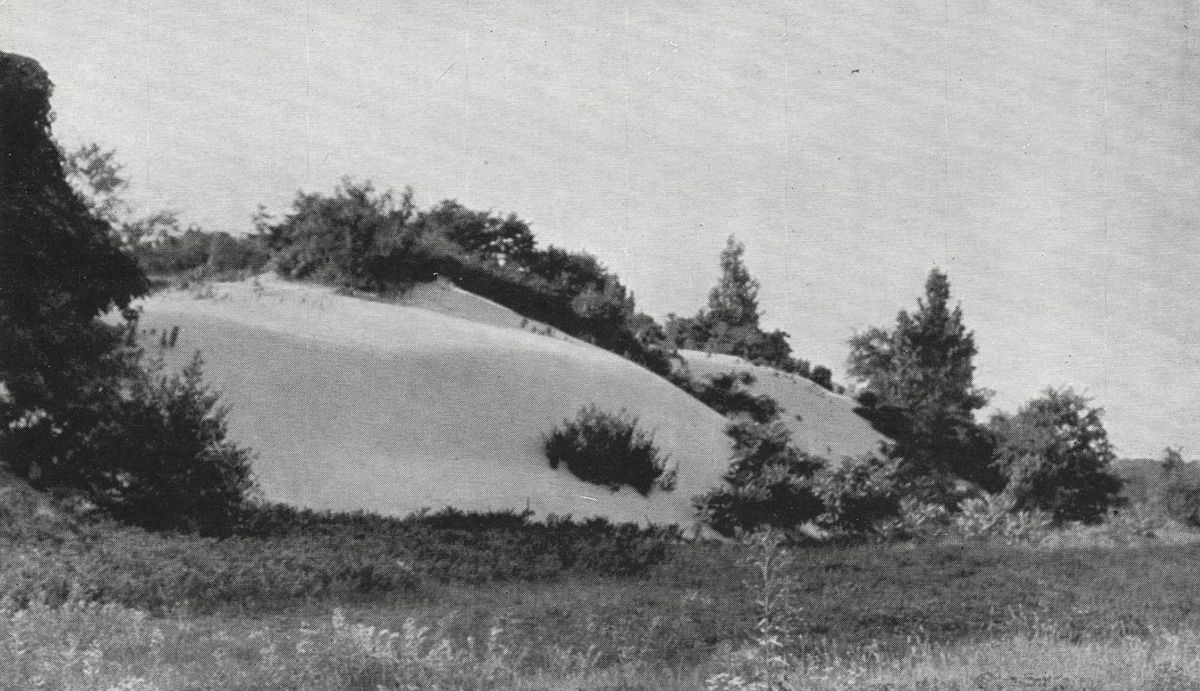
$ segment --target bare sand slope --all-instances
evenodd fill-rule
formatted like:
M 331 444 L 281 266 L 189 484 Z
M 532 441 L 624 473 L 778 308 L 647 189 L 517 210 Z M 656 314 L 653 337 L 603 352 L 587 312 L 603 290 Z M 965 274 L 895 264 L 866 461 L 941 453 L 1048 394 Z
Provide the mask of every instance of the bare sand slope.
M 753 365 L 737 357 L 685 350 L 680 352 L 694 375 L 704 376 L 733 371 L 749 371 L 756 377 L 756 383 L 751 387 L 756 393 L 769 395 L 777 401 L 784 410 L 781 416 L 792 432 L 795 445 L 804 451 L 833 460 L 876 452 L 887 438 L 877 432 L 863 419 L 852 411 L 857 404 L 851 398 L 833 393 L 804 378 Z
M 332 290 L 263 276 L 258 286 L 248 282 L 214 284 L 200 300 L 194 291 L 163 292 L 145 300 L 141 328 L 158 332 L 179 325 L 179 341 L 169 357 L 173 366 L 199 348 L 206 358 L 206 377 L 232 408 L 229 418 L 232 437 L 260 452 L 254 468 L 267 498 L 315 508 L 360 509 L 400 515 L 422 508 L 498 509 L 530 507 L 540 514 L 602 515 L 618 520 L 692 524 L 691 497 L 718 483 L 728 464 L 729 446 L 722 417 L 637 365 L 588 344 L 536 334 L 509 323 L 503 307 L 486 308 L 475 296 L 439 293 L 434 297 L 452 304 L 446 310 L 475 317 L 473 321 L 425 309 L 436 301 L 416 293 L 406 306 L 337 295 Z M 624 408 L 639 416 L 679 468 L 677 489 L 645 498 L 628 489 L 616 493 L 578 480 L 564 469 L 551 470 L 541 451 L 541 435 L 588 402 L 613 411 Z
M 429 283 L 418 284 L 395 302 L 399 305 L 420 308 L 492 326 L 545 332 L 547 327 L 544 323 L 530 319 L 493 301 L 457 287 L 451 282 L 440 279 Z M 553 335 L 561 340 L 576 340 L 556 330 L 551 329 Z

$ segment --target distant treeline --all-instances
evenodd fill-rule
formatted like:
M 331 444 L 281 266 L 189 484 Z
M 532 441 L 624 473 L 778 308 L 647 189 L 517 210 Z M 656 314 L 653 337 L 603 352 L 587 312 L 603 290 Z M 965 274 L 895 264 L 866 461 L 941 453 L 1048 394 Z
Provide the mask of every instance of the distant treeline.
M 234 278 L 244 273 L 254 273 L 262 270 L 268 262 L 270 255 L 260 236 L 255 235 L 236 237 L 222 231 L 210 232 L 193 227 L 177 234 L 163 234 L 153 240 L 133 245 L 132 252 L 147 275 L 159 278 L 186 274 L 198 277 L 219 278 Z

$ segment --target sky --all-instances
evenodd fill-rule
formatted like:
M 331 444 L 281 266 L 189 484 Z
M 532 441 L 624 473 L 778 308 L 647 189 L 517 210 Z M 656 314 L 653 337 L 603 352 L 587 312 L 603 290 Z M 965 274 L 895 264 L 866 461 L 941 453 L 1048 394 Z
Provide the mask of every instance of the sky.
M 718 276 L 718 253 L 731 233 L 745 244 L 747 265 L 760 282 L 764 326 L 788 331 L 796 355 L 843 373 L 850 335 L 913 308 L 931 267 L 945 269 L 978 345 L 976 382 L 994 391 L 992 409 L 1012 411 L 1048 386 L 1070 385 L 1094 397 L 1120 455 L 1151 457 L 1170 444 L 1200 458 L 1200 79 L 1200 0 L 839 0 L 752 2 L 391 1 L 161 0 L 0 0 L 0 49 L 37 58 L 54 80 L 55 135 L 68 147 L 92 141 L 116 150 L 130 180 L 129 197 L 144 212 L 168 207 L 205 229 L 247 233 L 257 204 L 282 215 L 298 191 L 330 191 L 344 175 L 398 189 L 411 184 L 422 207 L 447 198 L 529 220 L 540 242 L 594 253 L 634 291 L 641 309 L 659 318 L 698 311 Z

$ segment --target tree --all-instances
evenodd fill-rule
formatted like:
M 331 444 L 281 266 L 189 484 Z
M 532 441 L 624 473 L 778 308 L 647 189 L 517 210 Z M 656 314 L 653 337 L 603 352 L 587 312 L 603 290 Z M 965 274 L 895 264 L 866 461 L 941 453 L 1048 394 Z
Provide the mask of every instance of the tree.
M 267 244 L 273 250 L 279 272 L 292 278 L 304 278 L 341 284 L 357 288 L 376 289 L 381 278 L 373 265 L 386 250 L 387 245 L 399 241 L 412 210 L 410 194 L 406 193 L 398 207 L 391 191 L 377 192 L 371 182 L 357 183 L 346 177 L 331 196 L 319 194 L 298 194 L 290 214 L 281 221 L 267 229 Z
M 820 515 L 825 508 L 813 483 L 813 475 L 824 465 L 821 460 L 797 450 L 790 445 L 790 431 L 780 422 L 757 423 L 747 417 L 733 420 L 726 432 L 733 439 L 734 451 L 729 471 L 724 476 L 725 484 L 693 499 L 698 515 L 715 530 L 725 535 L 732 535 L 739 531 L 750 531 L 767 526 L 786 529 L 798 527 Z
M 131 208 L 122 195 L 128 186 L 128 181 L 121 174 L 123 167 L 116 161 L 116 150 L 102 150 L 97 143 L 93 142 L 64 153 L 64 169 L 68 181 L 81 196 L 84 202 L 96 217 L 115 225 L 130 212 Z
M 1182 448 L 1166 447 L 1163 452 L 1163 456 L 1160 465 L 1162 470 L 1165 475 L 1170 476 L 1177 474 L 1185 467 L 1185 461 L 1182 454 Z
M 1088 399 L 1069 388 L 1059 390 L 1050 388 L 1040 397 L 1029 402 L 1014 416 L 999 414 L 990 423 L 998 440 L 996 462 L 1008 481 L 1004 491 L 1011 496 L 1017 509 L 1039 509 L 1052 512 L 1057 520 L 1093 521 L 1102 516 L 1109 507 L 1117 504 L 1121 483 L 1110 467 L 1115 456 L 1102 421 L 1102 410 L 1091 406 Z
M 447 200 L 418 216 L 418 226 L 435 228 L 468 252 L 502 264 L 513 263 L 521 267 L 529 262 L 535 251 L 535 238 L 528 224 L 513 214 L 503 218 L 484 211 L 474 211 L 466 208 L 455 200 Z
M 106 220 L 96 217 L 66 181 L 60 150 L 51 137 L 50 79 L 34 60 L 0 52 L 0 148 L 0 382 L 7 393 L 0 397 L 0 436 L 17 425 L 50 431 L 56 418 L 97 388 L 98 382 L 126 371 L 130 362 L 119 352 L 124 332 L 97 319 L 110 308 L 126 308 L 148 285 L 136 262 L 121 251 Z
M 198 363 L 180 378 L 155 385 L 151 373 L 140 368 L 141 352 L 133 347 L 134 324 L 110 325 L 99 318 L 113 308 L 123 309 L 127 322 L 133 322 L 130 300 L 146 292 L 147 280 L 133 258 L 121 250 L 110 219 L 101 217 L 67 182 L 61 151 L 51 137 L 49 97 L 53 88 L 44 70 L 33 60 L 0 52 L 0 160 L 0 464 L 40 489 L 64 488 L 82 492 L 88 500 L 122 518 L 153 527 L 208 528 L 238 508 L 249 485 L 245 453 L 224 442 L 225 429 L 213 396 L 200 388 Z
M 955 479 L 967 479 L 993 488 L 999 480 L 990 467 L 991 451 L 988 436 L 975 424 L 974 413 L 985 405 L 990 393 L 973 385 L 973 358 L 977 352 L 973 334 L 964 327 L 961 305 L 950 308 L 950 285 L 946 274 L 934 268 L 927 278 L 924 300 L 919 299 L 916 312 L 900 311 L 894 329 L 873 328 L 850 339 L 849 374 L 862 381 L 878 402 L 870 411 L 887 420 L 895 443 L 888 452 L 899 461 L 898 477 L 927 500 L 952 503 Z
M 116 150 L 105 150 L 93 142 L 62 153 L 67 180 L 94 216 L 108 223 L 114 239 L 125 248 L 135 249 L 148 240 L 158 238 L 165 239 L 180 232 L 180 223 L 176 213 L 170 210 L 161 210 L 140 218 L 133 215 L 133 208 L 122 195 L 128 187 L 128 181 L 122 174 L 123 166 L 116 160 Z
M 751 327 L 756 329 L 759 325 L 758 296 L 759 284 L 750 275 L 743 258 L 745 247 L 731 235 L 727 240 L 727 244 L 720 257 L 721 273 L 720 281 L 710 292 L 708 301 L 709 317 L 713 322 L 731 327 Z

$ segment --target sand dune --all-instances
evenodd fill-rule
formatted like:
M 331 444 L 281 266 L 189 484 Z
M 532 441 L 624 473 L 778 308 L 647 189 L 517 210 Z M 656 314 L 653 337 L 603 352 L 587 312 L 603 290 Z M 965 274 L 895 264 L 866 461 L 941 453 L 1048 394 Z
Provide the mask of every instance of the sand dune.
M 494 303 L 444 283 L 422 285 L 399 301 L 386 302 L 339 295 L 333 289 L 263 276 L 253 280 L 158 293 L 144 301 L 141 323 L 149 344 L 176 325 L 181 327 L 177 345 L 167 352 L 168 365 L 178 366 L 196 350 L 204 352 L 207 379 L 228 403 L 231 436 L 259 452 L 254 468 L 266 498 L 314 508 L 370 510 L 394 515 L 449 506 L 470 510 L 533 508 L 534 512 L 693 525 L 692 497 L 720 483 L 731 452 L 722 417 L 650 372 L 606 351 L 562 335 L 544 336 L 544 327 Z M 542 452 L 542 434 L 589 402 L 611 411 L 625 409 L 638 416 L 679 469 L 677 489 L 644 497 L 626 489 L 616 492 L 580 481 L 564 469 L 551 470 Z M 875 451 L 883 439 L 852 411 L 855 403 L 804 380 L 726 356 L 682 352 L 695 375 L 746 369 L 757 376 L 756 390 L 779 400 L 798 447 L 832 459 Z
M 315 508 L 364 509 L 390 514 L 404 514 L 424 507 L 474 509 L 531 508 L 537 512 L 692 525 L 691 497 L 718 483 L 728 464 L 729 447 L 721 416 L 640 367 L 603 350 L 576 341 L 532 333 L 503 308 L 447 286 L 430 286 L 399 305 L 338 295 L 330 289 L 263 276 L 261 282 L 215 283 L 209 290 L 163 292 L 145 300 L 141 327 L 155 335 L 176 325 L 182 329 L 168 364 L 177 364 L 198 348 L 205 354 L 207 378 L 230 406 L 231 436 L 260 452 L 254 468 L 267 498 Z M 625 408 L 637 415 L 679 466 L 677 489 L 645 498 L 627 489 L 616 493 L 580 481 L 563 469 L 551 470 L 541 451 L 541 435 L 588 402 L 610 410 Z
M 794 444 L 804 451 L 833 460 L 876 452 L 887 438 L 877 432 L 862 418 L 852 411 L 857 404 L 851 398 L 833 393 L 802 377 L 785 374 L 769 368 L 754 366 L 739 358 L 696 351 L 680 351 L 692 372 L 697 377 L 732 371 L 749 371 L 756 377 L 756 383 L 751 387 L 756 393 L 769 395 L 777 401 L 784 410 L 781 417 L 791 430 Z

